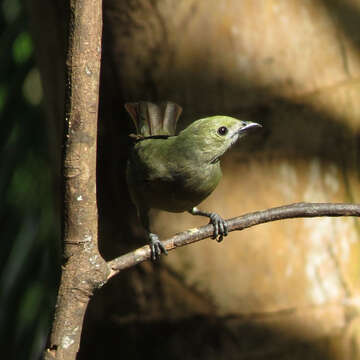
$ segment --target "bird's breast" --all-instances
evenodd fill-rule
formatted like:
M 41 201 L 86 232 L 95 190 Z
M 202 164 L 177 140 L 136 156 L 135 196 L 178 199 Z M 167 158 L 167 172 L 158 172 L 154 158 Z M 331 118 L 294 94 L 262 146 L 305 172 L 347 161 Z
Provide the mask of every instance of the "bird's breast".
M 149 189 L 152 193 L 151 198 L 153 202 L 153 206 L 152 207 L 172 212 L 181 212 L 189 210 L 196 206 L 209 196 L 219 183 L 221 176 L 221 171 L 219 166 L 203 166 L 191 167 L 174 170 L 170 176 L 158 179 L 155 181 L 148 181 Z
M 181 212 L 189 210 L 200 203 L 211 194 L 218 184 L 222 176 L 219 162 L 214 164 L 206 163 L 202 163 L 194 158 L 187 158 L 179 154 L 175 154 L 167 153 L 165 147 L 161 153 L 157 151 L 151 154 L 151 148 L 147 148 L 145 152 L 140 148 L 135 150 L 129 160 L 128 167 L 128 181 L 133 200 L 139 206 L 150 208 L 155 208 L 171 212 Z

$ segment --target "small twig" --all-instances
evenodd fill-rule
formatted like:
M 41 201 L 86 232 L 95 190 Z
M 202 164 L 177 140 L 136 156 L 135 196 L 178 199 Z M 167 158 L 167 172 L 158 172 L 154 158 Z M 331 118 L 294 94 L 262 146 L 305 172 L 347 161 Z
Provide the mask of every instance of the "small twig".
M 360 216 L 360 205 L 352 204 L 317 203 L 297 203 L 246 214 L 242 216 L 227 220 L 229 231 L 242 230 L 260 224 L 283 219 L 297 218 L 320 217 Z M 178 247 L 187 245 L 204 239 L 212 236 L 213 232 L 213 226 L 209 224 L 200 228 L 192 229 L 186 231 L 178 234 L 162 242 L 168 252 Z M 115 275 L 119 272 L 125 269 L 150 259 L 150 247 L 147 245 L 133 251 L 112 260 L 107 263 L 111 270 L 109 278 Z

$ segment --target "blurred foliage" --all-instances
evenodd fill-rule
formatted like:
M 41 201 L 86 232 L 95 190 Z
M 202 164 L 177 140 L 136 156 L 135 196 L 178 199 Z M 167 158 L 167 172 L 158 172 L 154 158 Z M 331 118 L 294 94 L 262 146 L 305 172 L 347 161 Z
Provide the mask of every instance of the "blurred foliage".
M 0 140 L 1 151 L 0 156 L 0 195 L 1 199 L 0 218 L 2 238 L 0 252 L 0 330 L 1 348 L 7 359 L 39 359 L 45 344 L 53 312 L 59 275 L 56 271 L 59 267 L 59 227 L 54 205 L 57 194 L 54 187 L 47 131 L 47 125 L 41 104 L 42 100 L 42 93 L 39 73 L 35 66 L 32 40 L 27 27 L 25 12 L 21 0 L 5 0 L 1 3 L 0 14 L 0 119 L 1 123 Z

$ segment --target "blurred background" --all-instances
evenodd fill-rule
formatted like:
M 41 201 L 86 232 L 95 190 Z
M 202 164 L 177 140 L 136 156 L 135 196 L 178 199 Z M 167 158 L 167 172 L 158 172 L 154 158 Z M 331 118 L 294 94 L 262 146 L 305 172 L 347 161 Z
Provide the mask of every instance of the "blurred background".
M 216 211 L 226 218 L 248 212 L 299 201 L 324 202 L 360 202 L 359 148 L 360 110 L 360 6 L 359 0 L 183 0 L 105 0 L 99 125 L 98 182 L 100 249 L 105 259 L 111 259 L 144 243 L 144 236 L 127 192 L 125 170 L 131 122 L 123 107 L 124 102 L 143 100 L 155 101 L 172 100 L 184 107 L 179 128 L 200 117 L 223 114 L 262 123 L 264 129 L 233 148 L 222 160 L 223 180 L 212 196 L 201 205 L 203 209 Z M 86 316 L 79 359 L 103 359 L 115 355 L 137 359 L 151 356 L 166 359 L 360 359 L 360 249 L 358 220 L 350 218 L 323 218 L 275 222 L 232 234 L 221 244 L 208 240 L 173 252 L 157 264 L 146 263 L 126 271 L 110 281 L 93 297 Z M 59 229 L 59 181 L 64 95 L 64 74 L 67 10 L 63 1 L 31 0 L 25 2 L 5 0 L 1 5 L 0 115 L 3 119 L 0 189 L 4 205 L 1 211 L 2 230 L 0 312 L 1 338 L 12 359 L 37 359 L 45 342 L 54 304 L 60 262 Z M 187 214 L 154 213 L 154 230 L 164 237 L 207 222 Z
M 54 165 L 50 150 L 51 137 L 45 117 L 43 106 L 43 94 L 39 71 L 34 60 L 34 43 L 29 32 L 28 17 L 23 2 L 19 0 L 5 0 L 0 3 L 0 114 L 2 127 L 0 134 L 1 144 L 0 179 L 1 213 L 0 217 L 2 238 L 0 253 L 0 345 L 8 359 L 37 359 L 44 346 L 54 306 L 59 275 L 60 254 L 58 214 L 55 214 L 55 200 L 58 195 L 54 190 Z

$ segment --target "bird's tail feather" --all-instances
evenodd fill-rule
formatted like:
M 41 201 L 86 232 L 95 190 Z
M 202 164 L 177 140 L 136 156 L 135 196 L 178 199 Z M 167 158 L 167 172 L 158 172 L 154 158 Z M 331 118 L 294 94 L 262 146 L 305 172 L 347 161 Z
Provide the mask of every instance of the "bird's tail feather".
M 175 135 L 177 121 L 183 109 L 178 105 L 172 102 L 166 102 L 159 104 L 148 102 L 135 102 L 133 103 L 126 103 L 125 107 L 134 122 L 136 128 L 137 134 L 145 137 L 162 135 L 169 136 Z

